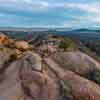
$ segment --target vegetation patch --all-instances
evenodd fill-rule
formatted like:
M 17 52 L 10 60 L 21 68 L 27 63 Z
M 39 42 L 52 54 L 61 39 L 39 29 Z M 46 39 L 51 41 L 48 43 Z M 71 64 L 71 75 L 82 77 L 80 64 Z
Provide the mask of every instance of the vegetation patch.
M 100 72 L 98 71 L 97 70 L 94 74 L 93 79 L 96 83 L 100 85 Z
M 93 81 L 99 85 L 100 85 L 100 71 L 98 71 L 94 70 L 94 71 L 89 74 L 90 75 L 84 76 L 87 78 L 92 81 Z
M 73 42 L 72 40 L 68 39 L 62 39 L 59 45 L 59 48 L 64 50 L 65 51 L 74 51 L 78 50 L 76 46 Z

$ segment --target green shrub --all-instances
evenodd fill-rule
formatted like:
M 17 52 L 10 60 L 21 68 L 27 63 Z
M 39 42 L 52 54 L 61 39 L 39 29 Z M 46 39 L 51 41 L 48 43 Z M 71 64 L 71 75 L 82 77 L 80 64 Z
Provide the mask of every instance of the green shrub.
M 63 49 L 65 51 L 77 51 L 78 49 L 72 40 L 71 40 L 67 38 L 66 39 L 62 39 L 59 45 L 59 48 Z
M 64 40 L 62 40 L 59 45 L 59 48 L 64 49 L 65 52 L 70 45 L 69 43 Z
M 94 77 L 94 81 L 100 85 L 100 72 L 95 72 Z

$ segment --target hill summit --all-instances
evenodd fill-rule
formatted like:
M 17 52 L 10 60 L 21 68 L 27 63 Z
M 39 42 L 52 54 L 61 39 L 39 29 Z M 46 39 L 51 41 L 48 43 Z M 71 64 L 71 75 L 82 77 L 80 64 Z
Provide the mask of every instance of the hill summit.
M 70 38 L 65 38 L 58 36 L 53 35 L 49 35 L 47 39 L 40 41 L 40 40 L 35 42 L 35 43 L 31 41 L 31 44 L 27 41 L 13 39 L 7 36 L 2 33 L 0 33 L 0 100 L 100 100 L 100 65 L 99 61 L 96 60 L 94 56 L 92 58 L 91 53 L 86 52 L 87 48 L 79 41 L 68 39 Z M 81 51 L 83 50 L 84 52 Z

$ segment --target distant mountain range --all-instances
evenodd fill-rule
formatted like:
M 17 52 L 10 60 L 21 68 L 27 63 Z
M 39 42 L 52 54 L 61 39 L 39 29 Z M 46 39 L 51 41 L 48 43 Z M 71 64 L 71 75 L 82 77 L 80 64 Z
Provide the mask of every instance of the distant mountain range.
M 41 37 L 39 36 L 45 37 L 46 35 L 46 38 L 49 33 L 52 34 L 50 33 L 54 34 L 61 35 L 65 37 L 75 38 L 79 38 L 79 39 L 87 41 L 89 40 L 98 41 L 100 42 L 100 30 L 98 29 L 92 29 L 82 28 L 78 29 L 64 28 L 66 27 L 62 28 L 22 28 L 8 27 L 4 28 L 6 27 L 0 27 L 0 31 L 9 35 L 14 38 L 19 39 L 23 39 L 27 40 L 27 39 L 31 38 L 31 39 L 39 37 L 37 36 Z
M 25 27 L 0 27 L 0 31 L 61 31 L 74 32 L 100 32 L 100 30 L 98 29 L 92 29 L 82 28 L 76 29 L 68 28 L 62 27 L 64 28 L 50 28 L 40 27 L 36 27 L 32 28 L 31 26 L 31 28 Z
M 81 28 L 82 29 L 71 30 L 74 32 L 100 32 L 100 30 L 93 29 L 89 29 Z

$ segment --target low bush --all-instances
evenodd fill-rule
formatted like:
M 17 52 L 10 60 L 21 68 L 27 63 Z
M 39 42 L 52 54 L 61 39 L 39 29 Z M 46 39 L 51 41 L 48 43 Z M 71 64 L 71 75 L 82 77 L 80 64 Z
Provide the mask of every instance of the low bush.
M 96 71 L 93 77 L 93 79 L 96 83 L 100 85 L 100 72 Z
M 70 45 L 70 43 L 66 42 L 68 41 L 62 40 L 59 45 L 59 48 L 64 49 L 65 52 Z
M 65 51 L 74 51 L 78 50 L 76 46 L 73 42 L 72 40 L 68 39 L 62 39 L 59 45 L 59 48 L 64 50 Z

